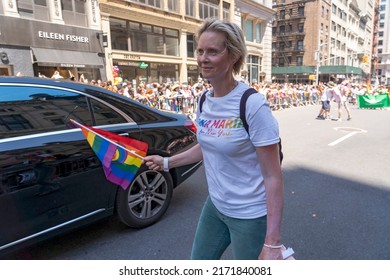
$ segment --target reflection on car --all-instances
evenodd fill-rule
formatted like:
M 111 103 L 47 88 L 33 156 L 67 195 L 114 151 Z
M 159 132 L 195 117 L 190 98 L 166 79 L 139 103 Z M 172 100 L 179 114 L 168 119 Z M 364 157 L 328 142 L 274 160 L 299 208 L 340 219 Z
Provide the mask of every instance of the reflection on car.
M 67 125 L 70 118 L 84 124 L 148 143 L 149 153 L 170 156 L 190 148 L 196 144 L 195 124 L 185 115 L 162 112 L 146 106 L 115 93 L 91 85 L 47 79 L 20 77 L 0 77 L 0 254 L 7 252 L 111 215 L 116 214 L 123 223 L 134 228 L 146 227 L 158 221 L 166 211 L 170 203 L 173 191 L 178 186 L 196 171 L 202 162 L 170 170 L 169 173 L 152 171 L 142 165 L 130 186 L 125 190 L 106 180 L 100 162 L 84 137 L 80 129 Z

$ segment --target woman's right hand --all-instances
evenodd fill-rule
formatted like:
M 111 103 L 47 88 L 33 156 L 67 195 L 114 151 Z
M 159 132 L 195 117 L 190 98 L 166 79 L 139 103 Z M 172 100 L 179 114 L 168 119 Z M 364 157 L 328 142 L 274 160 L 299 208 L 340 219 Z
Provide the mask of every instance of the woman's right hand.
M 143 162 L 150 170 L 161 171 L 163 171 L 163 157 L 158 155 L 151 155 L 144 157 Z

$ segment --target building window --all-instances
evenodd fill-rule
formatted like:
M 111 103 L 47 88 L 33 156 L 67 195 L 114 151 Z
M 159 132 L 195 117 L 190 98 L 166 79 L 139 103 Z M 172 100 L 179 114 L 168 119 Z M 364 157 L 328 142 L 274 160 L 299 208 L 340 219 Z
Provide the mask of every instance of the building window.
M 248 77 L 248 81 L 253 82 L 258 82 L 260 78 L 259 76 L 261 71 L 261 59 L 259 56 L 249 55 L 248 54 L 247 63 Z
M 64 19 L 65 24 L 70 25 L 83 26 L 87 26 L 87 22 L 86 11 L 85 7 L 86 1 L 84 0 L 70 0 L 66 1 L 61 1 L 62 7 L 63 21 Z
M 16 3 L 17 3 L 18 11 L 21 17 L 23 18 L 38 19 L 36 20 L 48 21 L 50 20 L 48 4 L 47 6 L 47 0 L 17 0 Z
M 337 13 L 337 6 L 334 4 L 332 4 L 332 13 L 336 15 Z
M 256 43 L 261 43 L 262 39 L 262 35 L 261 31 L 262 27 L 260 23 L 257 23 L 255 26 L 256 30 L 255 29 L 256 34 L 255 32 L 256 39 L 255 37 L 256 40 Z
M 280 10 L 280 19 L 285 19 L 285 10 Z
M 187 17 L 188 16 L 195 17 L 194 2 L 193 0 L 186 0 L 185 7 Z
M 253 20 L 249 19 L 248 18 L 245 22 L 245 30 L 246 40 L 252 42 L 253 42 Z
M 219 0 L 213 0 L 205 1 L 199 0 L 199 17 L 202 19 L 204 19 L 212 17 L 219 18 Z
M 297 50 L 302 51 L 303 51 L 303 40 L 298 40 L 297 43 Z
M 180 4 L 179 0 L 168 0 L 168 10 L 176 13 L 179 13 L 180 9 Z
M 298 7 L 298 13 L 299 17 L 303 17 L 304 15 L 304 7 Z
M 304 24 L 303 23 L 299 23 L 297 27 L 298 27 L 298 31 L 300 32 L 304 32 Z
M 179 56 L 179 34 L 178 30 L 171 29 L 145 24 L 134 22 L 127 22 L 122 20 L 111 18 L 110 23 L 112 42 L 112 49 L 127 50 L 127 51 L 142 52 L 175 56 Z
M 112 49 L 129 51 L 128 42 L 128 38 L 129 36 L 127 31 L 126 22 L 125 20 L 121 20 L 113 18 L 110 19 L 111 40 L 112 45 Z M 133 25 L 133 28 L 139 29 L 139 24 L 137 23 L 135 28 Z
M 336 42 L 336 48 L 339 49 L 341 48 L 341 43 L 338 39 Z
M 335 22 L 333 20 L 331 24 L 332 25 L 332 29 L 335 33 L 337 31 L 337 27 Z
M 195 57 L 196 43 L 195 39 L 194 34 L 187 34 L 187 57 Z
M 223 19 L 228 20 L 230 19 L 230 3 L 224 2 L 223 3 Z
M 298 66 L 302 66 L 303 64 L 303 57 L 301 56 L 297 56 L 296 59 L 296 65 Z
M 281 25 L 280 28 L 280 33 L 281 35 L 285 34 L 285 25 Z
M 136 2 L 141 4 L 145 4 L 151 6 L 159 8 L 161 8 L 161 0 L 132 0 L 128 2 Z

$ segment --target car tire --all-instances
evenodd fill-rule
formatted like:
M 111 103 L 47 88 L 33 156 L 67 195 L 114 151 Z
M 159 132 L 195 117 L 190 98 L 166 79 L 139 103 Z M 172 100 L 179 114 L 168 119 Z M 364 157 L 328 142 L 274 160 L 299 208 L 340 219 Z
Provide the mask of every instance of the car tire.
M 129 227 L 136 228 L 143 228 L 151 225 L 159 220 L 164 214 L 168 208 L 172 197 L 173 189 L 173 180 L 168 172 L 161 172 L 150 170 L 142 165 L 136 176 L 130 185 L 126 190 L 119 188 L 116 203 L 117 214 L 120 220 Z

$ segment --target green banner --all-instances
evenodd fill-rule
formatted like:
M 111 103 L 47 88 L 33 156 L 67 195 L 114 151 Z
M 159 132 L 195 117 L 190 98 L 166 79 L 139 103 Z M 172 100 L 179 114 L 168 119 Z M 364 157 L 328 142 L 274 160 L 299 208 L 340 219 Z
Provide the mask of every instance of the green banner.
M 379 108 L 388 107 L 390 106 L 390 102 L 389 95 L 387 94 L 381 94 L 377 95 L 358 95 L 358 107 L 361 108 Z

